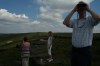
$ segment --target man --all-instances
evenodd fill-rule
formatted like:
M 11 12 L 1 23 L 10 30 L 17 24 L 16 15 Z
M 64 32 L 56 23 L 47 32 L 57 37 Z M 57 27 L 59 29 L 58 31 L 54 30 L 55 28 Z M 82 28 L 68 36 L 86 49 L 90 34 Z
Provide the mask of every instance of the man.
M 90 51 L 92 44 L 93 34 L 93 30 L 94 26 L 95 26 L 99 23 L 100 19 L 100 16 L 97 14 L 92 10 L 91 10 L 87 4 L 81 1 L 81 2 L 78 3 L 75 7 L 68 15 L 65 19 L 63 23 L 65 25 L 68 27 L 73 28 L 72 37 L 72 55 L 71 62 L 71 66 L 91 66 L 91 59 L 92 59 L 91 55 L 91 51 Z M 79 18 L 75 19 L 73 19 L 71 20 L 72 15 L 75 13 L 76 12 L 77 12 L 79 16 Z M 86 17 L 86 11 L 90 13 L 92 15 L 88 17 Z

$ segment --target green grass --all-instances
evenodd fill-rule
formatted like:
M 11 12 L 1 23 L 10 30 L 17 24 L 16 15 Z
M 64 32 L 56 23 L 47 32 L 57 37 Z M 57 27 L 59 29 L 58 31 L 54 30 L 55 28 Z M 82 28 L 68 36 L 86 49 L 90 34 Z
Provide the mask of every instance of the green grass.
M 15 45 L 20 45 L 21 43 L 21 41 L 24 36 L 28 36 L 30 40 L 31 44 L 31 56 L 30 60 L 31 59 L 35 59 L 36 62 L 39 64 L 39 59 L 37 59 L 34 58 L 37 57 L 45 57 L 45 59 L 48 55 L 47 54 L 46 42 L 40 42 L 39 40 L 42 38 L 46 39 L 47 37 L 47 33 L 43 33 L 37 32 L 39 33 L 34 33 L 18 34 L 5 34 L 1 36 L 0 37 L 0 66 L 21 66 L 21 64 L 20 49 L 15 47 L 17 46 Z M 69 33 L 54 33 L 53 45 L 52 52 L 54 60 L 53 62 L 49 63 L 46 62 L 46 63 L 41 66 L 70 66 L 71 49 L 71 34 Z M 100 34 L 98 33 L 99 34 L 94 34 L 93 43 L 92 49 L 93 55 L 93 57 L 92 66 L 100 66 L 100 43 L 99 45 L 100 41 Z M 31 60 L 30 61 L 30 66 L 34 66 L 33 65 L 31 65 L 35 63 Z M 7 40 L 8 41 L 11 40 L 14 42 L 6 44 Z

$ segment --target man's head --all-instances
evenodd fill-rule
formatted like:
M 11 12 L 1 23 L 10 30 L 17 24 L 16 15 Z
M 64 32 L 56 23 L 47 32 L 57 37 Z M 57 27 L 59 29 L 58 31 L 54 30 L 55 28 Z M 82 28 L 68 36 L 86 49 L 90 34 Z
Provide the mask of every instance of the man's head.
M 87 4 L 81 1 L 77 4 L 77 11 L 80 17 L 84 17 L 82 18 L 86 17 L 86 8 Z
M 77 5 L 78 8 L 86 7 L 87 4 L 82 1 L 80 1 Z

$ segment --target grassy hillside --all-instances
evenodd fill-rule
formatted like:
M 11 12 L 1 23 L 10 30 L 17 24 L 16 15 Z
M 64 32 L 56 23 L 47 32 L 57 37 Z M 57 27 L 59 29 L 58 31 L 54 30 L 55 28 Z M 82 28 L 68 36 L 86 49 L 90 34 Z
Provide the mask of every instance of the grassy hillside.
M 40 65 L 45 66 L 70 66 L 70 62 L 71 46 L 71 34 L 69 33 L 54 33 L 53 45 L 52 52 L 54 60 L 55 61 L 48 63 L 49 62 L 45 62 L 41 64 L 40 61 L 41 58 L 46 59 L 48 57 L 47 53 L 46 42 L 41 42 L 40 39 L 47 39 L 47 33 L 28 33 L 24 34 L 4 34 L 0 35 L 0 66 L 21 66 L 20 48 L 17 47 L 21 44 L 22 39 L 24 36 L 28 36 L 30 40 L 31 44 L 31 53 L 30 62 L 30 66 L 34 66 L 32 65 L 37 66 L 35 65 L 42 66 Z M 92 51 L 93 53 L 93 59 L 92 66 L 100 66 L 100 52 L 99 54 L 100 50 L 100 34 L 94 34 L 93 43 Z

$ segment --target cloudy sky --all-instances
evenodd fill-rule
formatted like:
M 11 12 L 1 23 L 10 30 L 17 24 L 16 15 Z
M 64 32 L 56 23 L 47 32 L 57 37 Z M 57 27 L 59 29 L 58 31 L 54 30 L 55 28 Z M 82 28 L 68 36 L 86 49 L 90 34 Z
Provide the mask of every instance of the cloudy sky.
M 64 19 L 70 11 L 80 0 L 0 0 L 0 33 L 18 33 L 35 32 L 45 32 L 49 31 L 58 32 L 71 32 L 72 30 L 72 29 L 67 27 L 62 24 L 62 23 Z M 100 0 L 82 0 L 87 3 L 88 3 L 93 10 L 97 13 L 100 14 L 100 6 L 99 8 L 100 4 L 99 5 L 100 1 Z M 94 32 L 99 32 L 100 34 L 100 24 L 94 28 Z M 75 15 L 71 18 L 76 18 L 76 13 Z

